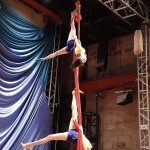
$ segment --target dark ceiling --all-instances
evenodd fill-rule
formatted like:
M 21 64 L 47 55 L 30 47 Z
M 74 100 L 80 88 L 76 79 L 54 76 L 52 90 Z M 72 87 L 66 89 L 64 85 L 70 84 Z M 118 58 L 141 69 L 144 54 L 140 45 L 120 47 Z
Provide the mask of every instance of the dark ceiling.
M 81 24 L 80 35 L 83 43 L 87 45 L 97 42 L 101 39 L 108 39 L 116 37 L 133 32 L 136 29 L 140 28 L 141 25 L 143 21 L 140 17 L 136 16 L 131 20 L 131 25 L 127 24 L 124 20 L 119 17 L 114 13 L 97 0 L 80 0 L 81 6 L 81 13 L 82 17 Z M 63 29 L 65 32 L 69 32 L 70 26 L 70 14 L 75 8 L 75 0 L 36 0 L 38 3 L 55 13 L 60 17 L 63 23 Z M 150 0 L 141 0 L 145 5 L 150 11 Z M 130 0 L 133 1 L 135 0 Z

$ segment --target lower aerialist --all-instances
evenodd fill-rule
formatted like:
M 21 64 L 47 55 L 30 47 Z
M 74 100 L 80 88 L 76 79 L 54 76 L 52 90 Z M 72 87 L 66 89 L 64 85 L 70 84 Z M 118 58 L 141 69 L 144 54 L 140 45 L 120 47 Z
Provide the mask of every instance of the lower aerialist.
M 73 143 L 77 143 L 78 137 L 78 132 L 75 128 L 74 121 L 78 121 L 78 116 L 76 100 L 75 95 L 75 91 L 73 91 L 72 94 L 72 107 L 71 105 L 72 112 L 72 116 L 70 121 L 69 128 L 68 132 L 58 133 L 55 134 L 51 134 L 46 137 L 41 139 L 34 142 L 24 143 L 26 144 L 21 143 L 21 145 L 23 148 L 27 148 L 30 149 L 35 146 L 44 144 L 50 141 L 58 140 L 71 142 Z M 83 150 L 91 150 L 92 146 L 90 142 L 85 136 L 83 132 L 83 129 L 81 125 L 79 128 L 81 130 L 82 134 L 82 140 Z M 83 93 L 81 90 L 80 93 Z

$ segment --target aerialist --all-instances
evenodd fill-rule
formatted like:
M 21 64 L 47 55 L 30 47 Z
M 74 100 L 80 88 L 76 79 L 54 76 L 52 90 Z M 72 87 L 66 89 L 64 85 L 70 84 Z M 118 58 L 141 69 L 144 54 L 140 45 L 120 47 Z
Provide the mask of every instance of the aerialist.
M 57 56 L 66 54 L 71 53 L 74 51 L 75 51 L 76 57 L 77 57 L 75 61 L 74 60 L 72 64 L 73 68 L 81 66 L 83 66 L 86 61 L 87 61 L 87 57 L 85 49 L 82 47 L 81 42 L 77 39 L 76 32 L 75 24 L 74 19 L 77 19 L 77 12 L 76 10 L 71 13 L 71 28 L 68 38 L 66 46 L 59 50 L 43 58 L 37 59 L 40 60 L 44 61 L 52 58 L 53 58 Z
M 73 91 L 72 94 L 72 107 L 71 105 L 72 112 L 72 116 L 70 121 L 69 128 L 68 132 L 59 133 L 55 134 L 51 134 L 46 137 L 41 139 L 34 142 L 27 143 L 25 144 L 21 143 L 21 145 L 24 149 L 25 148 L 31 149 L 33 146 L 40 145 L 44 144 L 50 141 L 57 140 L 66 141 L 74 143 L 77 143 L 78 137 L 78 132 L 75 128 L 74 123 L 74 121 L 78 121 L 78 116 L 76 100 L 75 95 L 75 91 Z M 83 132 L 83 129 L 81 125 L 79 128 L 80 129 L 82 134 L 82 138 L 83 150 L 91 150 L 92 146 L 90 142 L 85 136 Z M 80 93 L 83 93 L 81 90 Z

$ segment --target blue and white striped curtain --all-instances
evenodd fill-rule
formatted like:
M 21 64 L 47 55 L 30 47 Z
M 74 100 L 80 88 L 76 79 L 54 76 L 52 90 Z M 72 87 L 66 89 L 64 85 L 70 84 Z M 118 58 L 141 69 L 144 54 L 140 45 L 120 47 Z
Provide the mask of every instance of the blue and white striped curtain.
M 47 104 L 46 91 L 46 85 L 49 71 L 50 67 L 50 61 L 42 62 L 35 61 L 38 59 L 45 56 L 52 52 L 53 47 L 53 43 L 54 33 L 50 33 L 48 28 L 42 30 L 32 24 L 23 18 L 15 12 L 1 0 L 0 1 L 1 6 L 0 13 L 0 77 L 0 150 L 21 150 L 20 143 L 22 142 L 24 143 L 37 140 L 41 138 L 46 136 L 51 133 L 51 118 L 50 111 Z M 50 144 L 45 144 L 43 145 L 37 146 L 33 149 L 40 150 L 46 150 L 50 149 Z

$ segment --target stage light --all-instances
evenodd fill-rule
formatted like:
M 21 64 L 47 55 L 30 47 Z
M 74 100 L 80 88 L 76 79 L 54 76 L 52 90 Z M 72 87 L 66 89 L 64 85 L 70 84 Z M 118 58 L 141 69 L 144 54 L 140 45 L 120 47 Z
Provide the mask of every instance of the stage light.
M 126 105 L 133 102 L 133 98 L 131 92 L 123 92 L 125 93 L 120 94 L 117 99 L 117 102 L 115 102 L 119 105 L 123 105 L 121 106 Z

